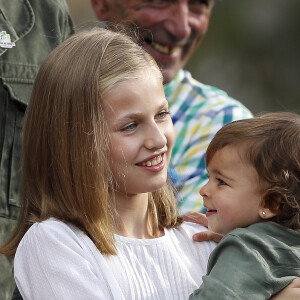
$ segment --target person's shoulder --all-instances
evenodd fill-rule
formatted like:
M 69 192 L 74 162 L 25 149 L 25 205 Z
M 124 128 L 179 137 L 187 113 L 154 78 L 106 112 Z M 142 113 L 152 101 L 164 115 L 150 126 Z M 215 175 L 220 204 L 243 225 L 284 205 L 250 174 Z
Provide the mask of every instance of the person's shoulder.
M 78 238 L 81 233 L 81 231 L 74 226 L 70 224 L 61 221 L 54 218 L 51 218 L 44 221 L 34 223 L 28 230 L 22 239 L 21 244 L 34 244 L 38 242 L 40 244 L 44 242 L 51 243 L 59 243 L 63 241 L 64 243 Z
M 229 96 L 228 95 L 225 91 L 213 86 L 205 84 L 193 78 L 190 72 L 185 70 L 182 70 L 181 77 L 181 82 L 183 85 L 186 84 L 190 86 L 194 91 L 194 93 L 201 95 L 206 98 L 208 99 L 212 99 L 218 97 L 223 97 L 229 100 L 237 101 Z
M 69 10 L 69 8 L 66 0 L 43 0 L 42 2 L 48 9 L 48 7 L 53 9 L 58 8 L 64 10 Z M 30 0 L 29 2 L 32 4 L 38 3 L 42 1 L 38 0 Z
M 279 243 L 280 244 L 284 243 L 285 244 L 290 245 L 292 240 L 292 244 L 300 246 L 300 232 L 296 230 L 291 229 L 276 223 L 272 221 L 268 221 L 264 222 L 260 222 L 256 223 L 244 228 L 237 228 L 225 235 L 221 242 L 225 241 L 234 240 L 237 242 L 239 240 L 246 244 L 266 244 L 270 243 L 275 244 Z
M 174 234 L 174 238 L 175 236 L 180 242 L 185 244 L 188 245 L 193 245 L 197 247 L 201 244 L 200 248 L 201 247 L 204 247 L 204 243 L 212 252 L 213 247 L 214 249 L 216 245 L 216 243 L 212 241 L 196 242 L 193 239 L 193 235 L 200 232 L 207 231 L 208 229 L 202 225 L 191 222 L 188 222 L 184 221 L 181 225 L 173 229 L 172 230 Z
M 28 3 L 34 10 L 35 12 L 35 8 L 38 7 L 42 8 L 43 9 L 39 10 L 39 14 L 41 12 L 48 9 L 53 10 L 57 9 L 70 11 L 66 0 L 42 0 L 44 1 L 36 0 L 29 0 Z
M 193 96 L 197 100 L 201 101 L 203 106 L 204 105 L 211 108 L 209 109 L 218 109 L 226 107 L 229 108 L 237 108 L 243 110 L 250 118 L 253 114 L 239 101 L 228 95 L 227 92 L 214 86 L 206 84 L 200 82 L 194 78 L 192 76 L 188 71 L 182 69 L 181 78 L 181 84 L 183 87 L 188 85 L 190 90 L 189 94 Z
M 223 238 L 224 241 L 230 239 L 250 239 L 254 238 L 255 239 L 259 236 L 264 235 L 269 231 L 270 227 L 273 227 L 273 224 L 267 224 L 265 221 L 264 224 L 259 223 L 255 223 L 250 225 L 246 227 L 242 227 L 236 228 L 226 234 Z
M 70 225 L 66 223 L 55 218 L 50 218 L 40 222 L 36 222 L 29 228 L 28 233 L 34 232 L 45 231 L 49 231 L 49 232 L 53 231 L 64 230 L 68 230 L 70 227 Z
M 298 231 L 287 228 L 272 221 L 268 221 L 264 222 L 259 222 L 244 228 L 238 228 L 225 235 L 213 253 L 214 259 L 218 260 L 218 257 L 221 256 L 226 259 L 234 255 L 235 257 L 242 256 L 243 260 L 252 261 L 250 260 L 257 261 L 258 258 L 261 262 L 265 261 L 270 267 L 279 266 L 280 269 L 284 266 L 292 269 L 299 264 L 300 234 Z
M 209 230 L 207 228 L 199 224 L 194 223 L 192 222 L 184 221 L 178 228 L 179 231 L 184 232 L 187 234 L 192 236 L 194 234 Z
M 269 235 L 275 232 L 283 231 L 285 232 L 290 230 L 286 227 L 282 226 L 272 221 L 268 221 L 264 222 L 260 222 L 252 224 L 246 227 L 241 228 L 237 228 L 231 231 L 228 235 L 235 236 L 248 236 L 255 235 L 255 236 L 259 234 L 262 235 Z
M 203 232 L 208 230 L 207 228 L 199 224 L 198 224 L 191 222 L 184 221 L 182 224 L 175 228 L 169 229 L 169 231 L 179 238 L 183 239 L 187 239 L 192 241 L 192 238 L 195 233 Z
M 255 234 L 259 234 L 267 239 L 269 238 L 272 239 L 276 239 L 280 241 L 282 241 L 288 244 L 289 245 L 291 240 L 293 245 L 299 244 L 298 245 L 299 248 L 300 244 L 300 231 L 298 230 L 294 230 L 285 226 L 279 224 L 272 221 L 267 221 L 265 222 L 260 222 L 249 226 L 248 229 L 251 233 Z

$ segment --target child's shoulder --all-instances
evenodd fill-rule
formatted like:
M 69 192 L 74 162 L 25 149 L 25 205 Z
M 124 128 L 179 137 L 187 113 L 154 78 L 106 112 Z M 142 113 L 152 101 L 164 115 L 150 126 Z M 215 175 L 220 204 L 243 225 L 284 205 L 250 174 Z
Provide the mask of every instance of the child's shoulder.
M 251 243 L 255 242 L 256 243 L 283 243 L 289 245 L 291 244 L 291 240 L 293 245 L 298 245 L 300 248 L 300 231 L 294 230 L 291 229 L 276 223 L 272 221 L 262 222 L 256 223 L 244 228 L 238 228 L 232 231 L 225 235 L 224 240 L 233 239 L 237 238 L 243 240 L 243 242 Z

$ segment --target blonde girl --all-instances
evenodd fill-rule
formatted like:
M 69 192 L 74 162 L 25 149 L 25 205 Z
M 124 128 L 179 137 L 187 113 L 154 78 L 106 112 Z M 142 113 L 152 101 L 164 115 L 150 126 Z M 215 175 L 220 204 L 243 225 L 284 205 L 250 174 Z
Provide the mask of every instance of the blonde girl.
M 214 247 L 212 242 L 196 243 L 192 242 L 192 235 L 199 231 L 199 226 L 183 222 L 178 215 L 173 192 L 167 181 L 167 171 L 174 141 L 174 131 L 163 89 L 161 72 L 153 59 L 139 46 L 123 34 L 97 28 L 77 33 L 56 48 L 44 62 L 36 79 L 26 118 L 23 147 L 23 191 L 22 210 L 16 230 L 10 240 L 0 249 L 2 253 L 15 258 L 14 271 L 16 282 L 23 299 L 185 299 L 201 282 L 206 269 L 208 256 Z

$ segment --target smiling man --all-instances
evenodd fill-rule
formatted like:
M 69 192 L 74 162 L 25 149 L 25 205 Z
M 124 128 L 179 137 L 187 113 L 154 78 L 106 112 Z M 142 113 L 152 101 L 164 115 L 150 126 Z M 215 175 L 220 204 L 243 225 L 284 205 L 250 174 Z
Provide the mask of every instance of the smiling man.
M 143 48 L 151 54 L 161 68 L 164 79 L 164 87 L 176 133 L 176 139 L 172 156 L 172 167 L 169 172 L 177 190 L 177 197 L 179 209 L 182 214 L 193 211 L 197 211 L 201 208 L 203 201 L 198 191 L 206 181 L 207 175 L 205 167 L 205 152 L 209 143 L 217 131 L 225 124 L 235 120 L 253 117 L 250 111 L 239 102 L 228 96 L 225 92 L 213 87 L 200 83 L 192 78 L 191 74 L 183 69 L 186 64 L 206 34 L 213 4 L 212 0 L 106 0 L 91 0 L 95 13 L 100 20 L 136 27 L 143 40 Z

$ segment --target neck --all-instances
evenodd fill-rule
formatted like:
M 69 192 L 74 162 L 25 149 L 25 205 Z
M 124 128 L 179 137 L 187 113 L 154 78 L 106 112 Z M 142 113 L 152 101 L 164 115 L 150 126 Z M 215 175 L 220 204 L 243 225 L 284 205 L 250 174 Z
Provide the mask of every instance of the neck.
M 116 195 L 116 206 L 119 218 L 118 217 L 117 230 L 117 234 L 127 237 L 140 239 L 153 238 L 151 226 L 149 226 L 148 217 L 148 193 L 141 194 L 131 196 Z

